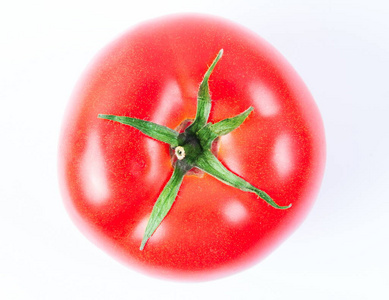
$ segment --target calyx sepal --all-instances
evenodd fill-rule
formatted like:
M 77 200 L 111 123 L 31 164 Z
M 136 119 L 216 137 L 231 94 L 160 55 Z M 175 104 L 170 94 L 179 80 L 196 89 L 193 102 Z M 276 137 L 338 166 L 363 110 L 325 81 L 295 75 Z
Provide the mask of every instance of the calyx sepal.
M 214 140 L 219 137 L 227 134 L 240 127 L 254 109 L 250 107 L 239 115 L 214 123 L 208 122 L 212 101 L 210 96 L 208 80 L 217 63 L 224 53 L 221 49 L 218 54 L 206 72 L 200 86 L 197 98 L 197 109 L 196 116 L 193 122 L 181 133 L 167 127 L 151 122 L 129 117 L 102 114 L 98 114 L 98 118 L 110 120 L 136 128 L 149 137 L 168 144 L 172 148 L 177 159 L 174 164 L 174 170 L 170 179 L 165 186 L 154 205 L 141 243 L 140 250 L 143 250 L 147 242 L 169 212 L 175 200 L 184 177 L 189 170 L 196 167 L 223 182 L 226 184 L 247 192 L 252 192 L 276 209 L 287 209 L 291 207 L 291 204 L 284 206 L 279 205 L 265 192 L 259 189 L 226 168 L 211 151 L 211 147 Z

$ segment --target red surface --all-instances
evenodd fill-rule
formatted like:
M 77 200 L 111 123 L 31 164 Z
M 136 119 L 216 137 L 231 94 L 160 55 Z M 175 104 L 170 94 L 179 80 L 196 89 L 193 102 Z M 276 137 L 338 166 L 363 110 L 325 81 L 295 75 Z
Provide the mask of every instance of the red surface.
M 60 144 L 59 163 L 61 185 L 65 203 L 73 219 L 87 237 L 120 260 L 136 268 L 159 277 L 196 280 L 212 279 L 242 270 L 263 258 L 278 245 L 301 223 L 311 207 L 320 186 L 325 162 L 325 141 L 321 117 L 311 95 L 300 78 L 284 58 L 271 46 L 255 34 L 226 20 L 200 15 L 185 15 L 159 19 L 139 25 L 126 33 L 108 46 L 98 55 L 80 81 L 66 115 Z M 131 116 L 175 128 L 184 120 L 195 117 L 197 89 L 207 68 L 222 47 L 225 52 L 210 78 L 210 89 L 213 101 L 210 121 L 214 122 L 234 116 L 251 106 L 255 109 L 241 127 L 219 140 L 218 157 L 229 169 L 266 192 L 280 205 L 293 204 L 289 210 L 276 210 L 253 194 L 234 189 L 209 176 L 186 176 L 174 205 L 143 251 L 139 248 L 148 217 L 157 198 L 172 173 L 168 145 L 152 140 L 133 128 L 97 118 L 98 113 Z

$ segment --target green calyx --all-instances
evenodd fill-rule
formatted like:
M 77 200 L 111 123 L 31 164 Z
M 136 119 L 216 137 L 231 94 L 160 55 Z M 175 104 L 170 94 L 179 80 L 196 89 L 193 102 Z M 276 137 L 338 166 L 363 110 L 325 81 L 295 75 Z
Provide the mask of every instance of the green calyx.
M 250 183 L 226 169 L 211 151 L 211 147 L 214 140 L 219 137 L 227 134 L 239 127 L 254 109 L 251 107 L 235 117 L 225 119 L 219 122 L 215 123 L 208 122 L 209 115 L 211 107 L 211 100 L 209 90 L 208 80 L 214 68 L 219 60 L 222 56 L 224 50 L 220 50 L 217 56 L 205 74 L 200 86 L 197 99 L 197 109 L 196 116 L 192 124 L 186 128 L 184 132 L 180 133 L 167 127 L 143 120 L 122 116 L 99 114 L 98 118 L 110 120 L 134 127 L 146 135 L 159 141 L 169 144 L 173 150 L 176 157 L 173 174 L 159 196 L 153 208 L 141 243 L 140 250 L 144 249 L 146 243 L 161 223 L 168 213 L 174 202 L 185 174 L 191 169 L 195 167 L 205 172 L 223 182 L 240 190 L 254 193 L 273 207 L 279 209 L 288 209 L 291 205 L 285 206 L 280 206 L 266 193 L 252 185 Z

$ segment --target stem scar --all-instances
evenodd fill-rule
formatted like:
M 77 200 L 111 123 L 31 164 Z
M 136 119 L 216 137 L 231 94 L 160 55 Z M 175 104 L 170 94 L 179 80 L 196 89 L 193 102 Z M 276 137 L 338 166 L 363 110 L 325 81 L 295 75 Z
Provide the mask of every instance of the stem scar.
M 181 146 L 177 146 L 175 149 L 175 154 L 178 160 L 181 160 L 185 158 L 185 149 Z

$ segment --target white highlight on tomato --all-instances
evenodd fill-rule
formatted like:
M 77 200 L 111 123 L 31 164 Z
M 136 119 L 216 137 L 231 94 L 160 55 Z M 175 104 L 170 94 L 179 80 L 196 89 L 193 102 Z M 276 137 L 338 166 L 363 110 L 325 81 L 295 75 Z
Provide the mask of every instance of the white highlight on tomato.
M 255 106 L 255 110 L 259 112 L 263 116 L 267 117 L 275 115 L 279 112 L 280 108 L 271 91 L 264 85 L 259 82 L 254 82 L 249 87 L 249 91 L 253 100 L 254 106 Z
M 222 163 L 230 170 L 234 172 L 234 173 L 238 175 L 243 174 L 243 169 L 244 165 L 239 159 L 239 158 L 234 151 L 230 150 L 235 148 L 234 142 L 235 144 L 235 137 L 233 136 L 233 132 L 226 135 L 220 137 L 220 144 L 219 142 L 221 152 L 223 155 Z M 225 149 L 226 151 L 223 150 Z
M 148 222 L 150 215 L 148 215 L 145 217 L 138 223 L 133 232 L 133 236 L 134 238 L 139 240 L 139 246 L 143 238 Z M 157 241 L 163 239 L 165 232 L 165 226 L 163 222 L 158 226 L 158 227 L 151 237 L 149 241 L 154 240 L 152 241 Z
M 245 207 L 239 202 L 235 200 L 231 200 L 224 208 L 223 212 L 225 216 L 230 222 L 234 223 L 238 223 L 245 219 L 247 215 L 247 211 Z
M 166 84 L 163 91 L 161 92 L 160 101 L 157 101 L 158 105 L 157 109 L 153 113 L 152 119 L 151 121 L 158 124 L 166 126 L 166 123 L 169 119 L 171 114 L 177 112 L 177 106 L 181 101 L 182 97 L 180 87 L 176 81 L 172 80 Z
M 176 81 L 172 81 L 167 83 L 164 89 L 161 93 L 161 100 L 154 103 L 158 103 L 158 106 L 154 112 L 152 117 L 150 121 L 151 121 L 157 124 L 166 126 L 171 114 L 177 111 L 177 106 L 180 102 L 182 97 L 180 89 L 178 84 Z M 159 163 L 161 160 L 160 156 L 163 152 L 162 148 L 164 145 L 160 142 L 147 138 L 146 141 L 146 148 L 150 157 L 149 162 L 149 168 L 148 173 L 146 179 L 152 181 L 156 179 L 164 171 L 160 168 L 164 168 Z
M 274 148 L 273 160 L 279 175 L 282 177 L 288 176 L 289 172 L 292 170 L 293 162 L 293 156 L 290 136 L 286 134 L 284 134 L 279 137 L 275 143 Z
M 102 152 L 100 146 L 100 136 L 95 132 L 90 135 L 89 141 L 88 139 L 87 143 L 86 150 L 82 158 L 81 167 L 83 185 L 86 196 L 89 201 L 95 204 L 101 204 L 109 197 L 109 193 L 108 180 L 106 176 L 105 163 Z

